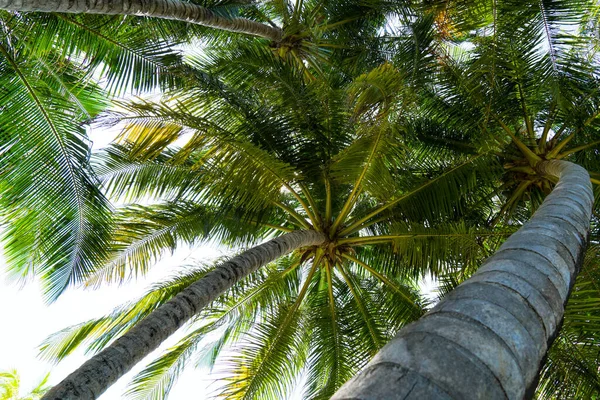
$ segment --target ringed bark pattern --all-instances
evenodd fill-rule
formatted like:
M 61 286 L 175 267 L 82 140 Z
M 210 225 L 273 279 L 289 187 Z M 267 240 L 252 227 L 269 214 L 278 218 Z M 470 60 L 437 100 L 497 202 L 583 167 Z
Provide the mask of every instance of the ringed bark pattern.
M 487 260 L 472 277 L 460 285 L 418 321 L 400 330 L 396 337 L 385 346 L 361 372 L 343 386 L 332 399 L 387 399 L 517 399 L 530 398 L 535 390 L 536 378 L 547 350 L 556 336 L 563 317 L 565 304 L 583 258 L 588 239 L 591 214 L 594 199 L 589 175 L 585 169 L 570 162 L 553 160 L 541 162 L 537 167 L 539 174 L 559 177 L 559 182 L 534 215 L 520 230 L 508 238 L 495 254 Z
M 12 11 L 29 12 L 85 13 L 90 14 L 117 15 L 129 15 L 153 17 L 181 21 L 233 32 L 240 32 L 265 38 L 279 43 L 282 38 L 282 30 L 278 28 L 243 18 L 225 18 L 218 15 L 206 8 L 193 3 L 176 0 L 43 0 L 0 0 L 0 9 Z
M 166 339 L 192 317 L 239 281 L 262 266 L 287 254 L 301 247 L 319 245 L 327 238 L 321 233 L 309 229 L 288 233 L 250 249 L 235 257 L 221 264 L 157 309 L 108 347 L 90 359 L 46 394 L 43 400 L 95 399 L 143 358 L 155 349 Z

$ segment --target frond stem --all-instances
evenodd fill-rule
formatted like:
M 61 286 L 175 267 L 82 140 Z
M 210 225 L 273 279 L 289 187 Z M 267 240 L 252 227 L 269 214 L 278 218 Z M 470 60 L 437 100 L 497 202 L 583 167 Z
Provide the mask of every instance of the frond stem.
M 531 122 L 531 120 L 528 115 L 527 107 L 525 101 L 525 99 L 522 87 L 520 80 L 517 79 L 517 83 L 519 94 L 520 101 L 526 128 L 530 138 L 534 138 L 535 136 Z
M 308 224 L 306 220 L 295 211 L 289 207 L 279 202 L 277 202 L 273 201 L 272 204 L 280 208 L 289 214 L 296 219 L 299 224 L 306 229 L 312 229 L 312 227 Z
M 283 182 L 284 185 L 298 201 L 312 223 L 315 228 L 318 227 L 317 219 L 316 218 L 311 211 L 310 208 L 297 192 L 293 190 L 293 189 L 290 185 L 285 182 Z
M 549 133 L 552 123 L 554 119 L 554 114 L 556 107 L 556 102 L 552 102 L 552 103 L 549 110 L 548 117 L 545 123 L 542 135 L 540 139 L 538 147 L 541 153 L 545 151 Z
M 329 224 L 331 220 L 332 212 L 332 201 L 331 184 L 327 176 L 325 176 L 324 181 L 325 181 L 326 199 L 326 204 L 325 219 L 327 224 Z
M 522 195 L 532 182 L 530 181 L 522 181 L 519 185 L 515 191 L 503 206 L 499 212 L 496 218 L 492 221 L 491 225 L 494 226 L 499 222 L 502 215 L 513 208 L 513 204 L 517 202 Z
M 353 296 L 367 326 L 374 343 L 380 349 L 382 345 L 377 335 L 370 319 L 368 313 L 359 293 L 357 289 L 354 285 L 350 277 L 346 273 L 342 263 L 338 264 L 338 269 L 340 272 L 349 289 Z
M 302 193 L 306 198 L 309 204 L 312 208 L 312 212 L 317 224 L 315 227 L 319 226 L 321 222 L 321 218 L 318 212 L 318 208 L 316 202 L 305 185 L 301 183 L 299 183 L 299 187 L 300 187 Z
M 277 230 L 288 233 L 294 231 L 294 229 L 281 226 L 277 225 L 264 223 L 261 223 L 257 225 L 262 225 L 268 228 Z
M 517 137 L 503 121 L 494 114 L 492 114 L 493 118 L 497 121 L 505 132 L 510 136 L 512 140 L 532 166 L 543 160 L 538 155 L 534 153 L 531 149 L 520 140 Z
M 600 140 L 598 140 L 590 143 L 573 148 L 566 151 L 556 156 L 557 159 L 562 159 L 567 156 L 574 153 L 584 150 L 597 145 L 600 144 Z
M 557 144 L 552 150 L 547 153 L 547 158 L 550 159 L 555 158 L 562 150 L 575 136 L 575 135 L 581 130 L 577 129 L 570 134 L 562 141 Z
M 437 237 L 456 237 L 473 236 L 484 237 L 510 235 L 510 233 L 478 233 L 470 234 L 466 233 L 446 234 L 422 234 L 414 234 L 392 235 L 370 236 L 355 237 L 340 239 L 336 243 L 351 246 L 360 246 L 370 244 L 377 244 L 402 239 Z
M 333 291 L 333 285 L 330 266 L 328 265 L 326 269 L 325 267 L 328 286 L 328 292 L 330 308 L 332 329 L 335 345 L 335 351 L 336 355 L 335 362 L 336 366 L 335 371 L 335 377 L 334 382 L 339 382 L 339 371 L 338 364 L 340 359 L 339 344 L 339 339 L 338 328 L 337 324 L 335 302 L 335 297 Z

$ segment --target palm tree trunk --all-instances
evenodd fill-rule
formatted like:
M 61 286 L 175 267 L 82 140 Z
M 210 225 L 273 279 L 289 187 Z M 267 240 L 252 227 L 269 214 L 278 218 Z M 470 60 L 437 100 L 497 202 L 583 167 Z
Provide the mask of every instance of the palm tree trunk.
M 471 278 L 460 285 L 420 320 L 402 329 L 394 339 L 384 347 L 364 369 L 337 392 L 333 399 L 529 399 L 534 393 L 537 375 L 546 351 L 556 336 L 562 321 L 565 303 L 582 261 L 588 239 L 590 218 L 594 199 L 589 176 L 585 169 L 569 162 L 552 160 L 539 163 L 538 170 L 541 174 L 559 177 L 559 182 L 530 221 L 508 239 L 500 248 Z
M 209 27 L 228 31 L 244 33 L 269 39 L 276 42 L 281 41 L 282 35 L 281 29 L 257 22 L 242 18 L 234 18 L 230 19 L 221 17 L 206 8 L 192 3 L 175 0 L 74 0 L 70 1 L 54 0 L 0 0 L 0 9 L 12 11 L 31 12 L 81 13 L 111 15 L 133 15 L 162 18 L 198 24 Z
M 133 367 L 139 361 L 155 349 L 166 339 L 192 317 L 240 280 L 264 265 L 300 247 L 318 245 L 324 242 L 326 236 L 315 231 L 307 230 L 292 232 L 255 247 L 220 265 L 153 312 L 107 348 L 86 362 L 46 394 L 43 400 L 96 399 L 113 383 Z

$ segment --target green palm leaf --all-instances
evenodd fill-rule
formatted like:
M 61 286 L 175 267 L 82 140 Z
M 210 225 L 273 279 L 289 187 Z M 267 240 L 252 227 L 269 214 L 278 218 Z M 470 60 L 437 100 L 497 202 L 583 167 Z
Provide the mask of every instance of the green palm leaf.
M 79 125 L 94 108 L 70 101 L 74 97 L 80 97 L 90 104 L 100 98 L 100 91 L 93 86 L 83 87 L 74 81 L 73 69 L 66 68 L 52 72 L 48 68 L 49 59 L 31 59 L 28 50 L 20 46 L 14 47 L 7 36 L 0 43 L 0 77 L 2 90 L 0 101 L 4 106 L 0 121 L 2 156 L 0 160 L 3 219 L 7 225 L 4 235 L 5 248 L 9 267 L 14 275 L 26 277 L 30 273 L 39 274 L 43 279 L 46 298 L 53 301 L 68 285 L 83 281 L 105 253 L 109 230 L 108 204 L 95 186 L 93 175 L 88 165 L 89 147 L 83 127 Z

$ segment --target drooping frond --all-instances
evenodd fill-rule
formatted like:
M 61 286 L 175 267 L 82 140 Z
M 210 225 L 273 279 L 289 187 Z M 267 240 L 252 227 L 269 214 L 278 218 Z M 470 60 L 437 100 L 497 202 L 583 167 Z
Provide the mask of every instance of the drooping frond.
M 381 205 L 372 208 L 348 223 L 346 228 L 342 229 L 342 234 L 355 232 L 367 226 L 379 217 L 388 217 L 395 214 L 404 218 L 410 218 L 414 220 L 430 219 L 435 220 L 445 215 L 454 215 L 460 211 L 461 204 L 472 195 L 472 191 L 483 181 L 491 182 L 498 176 L 493 173 L 497 167 L 496 161 L 492 158 L 484 155 L 477 155 L 455 163 L 443 169 L 436 176 L 430 177 L 432 170 L 440 171 L 439 165 L 435 169 L 427 165 L 427 159 L 421 159 L 419 170 L 401 176 L 407 181 L 400 183 L 406 188 Z
M 109 343 L 128 330 L 137 322 L 208 272 L 211 267 L 204 265 L 200 267 L 196 266 L 181 268 L 181 272 L 159 283 L 153 285 L 146 294 L 139 298 L 116 308 L 108 315 L 66 328 L 48 337 L 40 346 L 40 354 L 42 358 L 56 362 L 60 361 L 81 346 L 85 346 L 86 352 L 96 352 L 101 350 Z M 263 271 L 259 271 L 242 281 L 218 299 L 196 318 L 200 326 L 194 324 L 194 329 L 200 329 L 202 334 L 207 334 L 216 329 L 229 326 L 231 331 L 229 340 L 235 340 L 247 327 L 246 321 L 251 321 L 256 312 L 295 287 L 297 279 L 294 271 L 302 261 L 293 255 L 282 259 L 275 265 Z M 140 388 L 146 384 L 140 383 L 131 387 Z M 218 351 L 210 358 L 212 364 Z M 190 336 L 190 340 L 196 339 Z
M 195 246 L 201 241 L 239 247 L 254 243 L 267 232 L 286 228 L 262 222 L 266 220 L 273 222 L 276 217 L 269 214 L 263 215 L 261 219 L 249 220 L 242 215 L 224 212 L 196 203 L 181 201 L 164 203 L 148 206 L 131 205 L 120 208 L 116 216 L 109 256 L 102 267 L 96 269 L 86 282 L 87 285 L 98 285 L 104 282 L 120 282 L 145 274 L 151 266 L 168 253 L 173 254 L 180 245 Z
M 171 33 L 168 24 L 157 22 L 149 23 L 141 23 L 134 18 L 125 18 L 117 16 L 47 14 L 19 14 L 12 16 L 11 24 L 19 23 L 20 39 L 29 41 L 36 53 L 43 53 L 53 48 L 60 48 L 63 56 L 76 60 L 92 74 L 103 78 L 110 92 L 121 94 L 130 91 L 149 91 L 159 87 L 165 88 L 184 81 L 184 69 L 180 52 L 176 47 L 181 38 Z
M 379 324 L 379 321 L 373 316 L 377 314 L 377 308 L 369 296 L 369 293 L 359 285 L 364 282 L 358 281 L 344 269 L 343 262 L 338 269 L 352 296 L 352 300 L 360 318 L 364 322 L 362 335 L 367 339 L 368 346 L 372 349 L 374 355 L 376 351 L 384 345 L 386 337 L 384 333 L 387 327 Z
M 307 362 L 308 375 L 306 387 L 302 397 L 313 399 L 329 399 L 346 380 L 350 378 L 361 361 L 351 353 L 348 344 L 348 338 L 349 330 L 345 325 L 346 320 L 344 314 L 340 314 L 342 306 L 348 297 L 343 284 L 331 268 L 327 266 L 321 272 L 319 285 L 314 288 L 314 293 L 310 298 L 310 305 L 309 316 L 312 329 Z
M 485 243 L 488 238 L 501 240 L 507 237 L 513 230 L 491 232 L 480 228 L 469 226 L 464 223 L 445 224 L 430 228 L 426 228 L 418 224 L 410 224 L 396 223 L 390 226 L 390 235 L 371 236 L 342 239 L 342 243 L 352 246 L 373 246 L 373 249 L 357 249 L 358 253 L 363 255 L 365 261 L 370 265 L 375 265 L 382 271 L 393 276 L 409 276 L 417 279 L 426 275 L 436 276 L 455 269 L 473 271 L 490 252 Z
M 1 184 L 2 220 L 6 227 L 3 233 L 7 262 L 13 275 L 24 277 L 32 273 L 42 277 L 47 300 L 55 300 L 68 285 L 82 281 L 93 271 L 96 264 L 105 254 L 109 229 L 108 203 L 96 187 L 94 175 L 88 164 L 90 145 L 81 124 L 99 109 L 103 103 L 101 90 L 92 84 L 85 85 L 77 81 L 83 77 L 82 72 L 70 65 L 58 70 L 51 66 L 52 58 L 37 57 L 25 46 L 13 44 L 15 39 L 7 32 L 0 44 L 0 102 L 3 106 L 0 118 Z
M 182 166 L 187 166 L 194 178 L 189 177 L 192 187 L 181 186 L 181 181 L 177 182 L 180 188 L 178 195 L 191 194 L 191 199 L 205 201 L 216 206 L 219 200 L 222 207 L 234 207 L 238 204 L 249 210 L 258 210 L 263 209 L 280 196 L 280 191 L 285 188 L 295 194 L 292 183 L 300 179 L 290 166 L 278 160 L 267 152 L 250 142 L 234 130 L 230 131 L 212 122 L 208 122 L 204 116 L 197 116 L 182 103 L 171 106 L 147 103 L 131 104 L 131 110 L 141 115 L 136 118 L 126 118 L 127 125 L 122 137 L 130 143 L 126 157 L 139 163 L 143 161 L 150 164 L 162 161 L 172 166 L 168 171 L 179 174 Z M 146 175 L 147 168 L 137 170 L 126 166 L 120 167 L 115 166 L 105 169 L 101 167 L 100 177 L 109 176 L 112 180 L 108 189 L 119 195 L 126 194 L 134 180 L 140 178 L 150 179 L 152 175 Z M 177 136 L 182 127 L 192 132 L 192 137 L 179 151 L 168 149 L 160 154 L 176 137 L 169 134 L 165 137 L 166 132 L 171 132 L 167 126 L 173 126 L 173 134 Z M 116 152 L 111 152 L 110 157 L 120 163 Z M 134 184 L 132 188 L 135 194 L 135 188 L 146 185 Z M 171 183 L 171 178 L 164 183 Z

